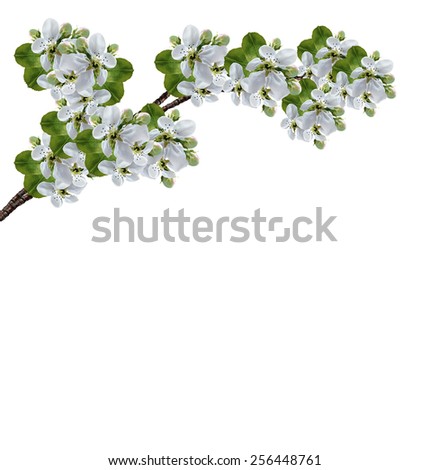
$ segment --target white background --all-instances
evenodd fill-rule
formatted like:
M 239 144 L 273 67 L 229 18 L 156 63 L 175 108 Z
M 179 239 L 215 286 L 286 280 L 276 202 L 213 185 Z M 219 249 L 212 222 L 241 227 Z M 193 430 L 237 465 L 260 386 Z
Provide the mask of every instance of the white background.
M 370 52 L 376 49 L 395 62 L 397 100 L 383 102 L 374 120 L 349 109 L 346 132 L 331 136 L 324 153 L 300 142 L 292 142 L 279 126 L 280 116 L 270 119 L 248 108 L 234 108 L 228 97 L 198 109 L 188 103 L 181 107 L 182 116 L 196 120 L 201 166 L 184 170 L 172 191 L 148 179 L 116 189 L 108 178 L 91 183 L 77 204 L 56 211 L 47 199 L 30 201 L 0 226 L 1 315 L 0 320 L 0 468 L 7 470 L 100 470 L 108 468 L 107 457 L 172 456 L 204 455 L 248 457 L 252 454 L 318 453 L 326 470 L 428 470 L 429 414 L 428 360 L 429 356 L 429 174 L 426 81 L 428 75 L 426 15 L 415 0 L 400 8 L 387 1 L 360 4 L 275 1 L 252 5 L 242 2 L 74 2 L 42 1 L 25 5 L 13 1 L 2 14 L 1 130 L 0 193 L 3 204 L 22 187 L 22 176 L 14 170 L 14 156 L 27 148 L 27 137 L 38 133 L 40 116 L 54 108 L 49 94 L 28 90 L 12 54 L 17 46 L 28 40 L 27 29 L 40 27 L 47 16 L 85 26 L 120 45 L 120 55 L 133 62 L 136 74 L 127 84 L 123 106 L 137 109 L 162 93 L 162 76 L 153 65 L 155 54 L 167 47 L 170 34 L 180 34 L 188 23 L 230 34 L 234 48 L 248 31 L 258 31 L 269 39 L 280 36 L 286 47 L 294 47 L 320 23 L 346 32 Z M 165 208 L 184 209 L 191 217 L 248 216 L 259 206 L 267 216 L 313 216 L 316 206 L 323 206 L 325 214 L 339 216 L 333 227 L 338 243 L 212 243 L 91 243 L 93 218 L 112 215 L 114 206 L 130 217 L 160 215 Z

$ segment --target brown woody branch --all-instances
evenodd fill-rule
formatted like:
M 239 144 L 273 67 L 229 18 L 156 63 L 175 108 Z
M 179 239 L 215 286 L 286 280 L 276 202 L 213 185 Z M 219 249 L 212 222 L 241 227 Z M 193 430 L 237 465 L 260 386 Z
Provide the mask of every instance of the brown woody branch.
M 24 188 L 16 194 L 0 212 L 0 222 L 4 220 L 13 212 L 19 207 L 26 202 L 33 198 Z

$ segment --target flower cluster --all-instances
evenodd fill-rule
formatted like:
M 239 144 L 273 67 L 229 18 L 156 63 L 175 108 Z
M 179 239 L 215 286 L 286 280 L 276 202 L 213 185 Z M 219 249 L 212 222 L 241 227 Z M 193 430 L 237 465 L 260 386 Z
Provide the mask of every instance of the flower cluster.
M 320 49 L 314 56 L 306 50 L 302 56 L 302 64 L 299 68 L 299 74 L 304 79 L 309 79 L 315 84 L 315 88 L 311 92 L 311 97 L 299 106 L 290 102 L 286 107 L 286 117 L 281 121 L 281 126 L 288 130 L 289 137 L 293 139 L 297 136 L 301 140 L 312 142 L 319 148 L 323 148 L 327 136 L 337 130 L 343 131 L 346 127 L 342 117 L 346 106 L 359 110 L 363 109 L 368 116 L 374 116 L 377 104 L 386 98 L 393 98 L 395 94 L 391 84 L 395 79 L 390 73 L 394 67 L 391 60 L 381 60 L 378 52 L 373 53 L 371 57 L 366 56 L 362 57 L 360 66 L 347 73 L 335 65 L 339 62 L 346 59 L 350 49 L 357 46 L 357 42 L 353 40 L 346 40 L 342 31 L 337 37 L 329 37 L 326 42 L 327 46 Z
M 280 124 L 291 138 L 313 143 L 319 149 L 324 148 L 327 135 L 346 129 L 343 116 L 346 107 L 361 110 L 370 117 L 374 116 L 376 107 L 384 98 L 394 98 L 392 61 L 381 59 L 379 52 L 369 54 L 354 41 L 346 38 L 343 31 L 334 36 L 328 28 L 319 25 L 312 33 L 312 38 L 302 41 L 297 50 L 283 48 L 280 38 L 269 42 L 257 33 L 247 33 L 239 48 L 228 50 L 229 36 L 214 35 L 208 30 L 200 31 L 192 25 L 186 27 L 181 37 L 170 37 L 172 48 L 158 53 L 155 62 L 157 69 L 165 74 L 165 93 L 136 113 L 128 109 L 121 111 L 117 106 L 124 93 L 123 83 L 131 77 L 134 69 L 129 62 L 116 56 L 117 44 L 107 46 L 102 34 L 92 34 L 85 28 L 74 28 L 67 23 L 60 26 L 55 20 L 47 19 L 40 30 L 31 30 L 32 44 L 23 44 L 16 50 L 15 57 L 18 63 L 25 68 L 24 79 L 28 86 L 37 90 L 48 88 L 59 109 L 42 117 L 43 138 L 31 137 L 32 150 L 21 152 L 15 160 L 17 169 L 25 175 L 24 187 L 30 197 L 50 196 L 56 208 L 66 202 L 74 202 L 90 178 L 108 175 L 118 187 L 126 181 L 136 181 L 141 177 L 159 180 L 167 187 L 172 187 L 177 173 L 185 167 L 198 165 L 199 160 L 195 150 L 197 142 L 193 135 L 196 126 L 192 120 L 181 120 L 176 106 L 189 99 L 196 106 L 219 100 L 219 95 L 230 95 L 234 104 L 259 109 L 272 118 L 281 105 L 285 114 Z M 173 96 L 172 101 L 161 106 Z
M 53 125 L 57 131 L 61 132 L 61 125 L 65 126 L 68 142 L 59 146 L 52 142 L 58 137 L 44 133 L 41 139 L 33 136 L 30 140 L 32 145 L 31 158 L 40 165 L 40 173 L 44 180 L 37 185 L 38 194 L 51 197 L 52 204 L 59 208 L 64 202 L 75 202 L 77 197 L 87 184 L 87 179 L 96 176 L 111 175 L 113 182 L 118 186 L 127 181 L 136 181 L 141 176 L 161 180 L 167 188 L 172 186 L 177 172 L 189 165 L 194 167 L 199 162 L 194 149 L 198 142 L 192 136 L 196 126 L 191 120 L 180 120 L 179 112 L 175 110 L 168 115 L 160 115 L 149 131 L 151 116 L 146 112 L 134 113 L 128 109 L 122 112 L 117 106 L 107 106 L 112 94 L 104 87 L 107 82 L 110 70 L 116 67 L 117 61 L 114 54 L 119 47 L 115 45 L 107 46 L 101 34 L 90 35 L 87 29 L 74 29 L 68 24 L 61 26 L 54 20 L 47 19 L 41 31 L 31 30 L 32 40 L 31 51 L 39 57 L 43 71 L 37 78 L 37 83 L 41 88 L 49 89 L 59 108 L 56 114 L 60 126 Z M 198 45 L 203 57 L 225 55 L 224 47 L 217 45 L 205 47 L 205 51 Z M 203 78 L 205 73 L 204 67 L 194 67 L 190 58 L 190 73 L 200 71 Z M 93 154 L 88 156 L 82 149 L 88 147 Z M 93 171 L 88 170 L 88 158 L 92 161 Z M 83 135 L 87 136 L 83 141 L 76 139 Z
M 35 54 L 40 54 L 40 61 L 45 73 L 37 77 L 37 82 L 40 87 L 51 90 L 51 94 L 60 107 L 57 118 L 61 121 L 65 122 L 69 136 L 74 139 L 80 131 L 91 128 L 90 117 L 96 113 L 98 107 L 108 102 L 112 94 L 107 90 L 101 89 L 106 82 L 109 70 L 115 68 L 117 61 L 114 54 L 117 50 L 117 45 L 106 46 L 105 38 L 99 33 L 90 36 L 87 29 L 73 29 L 68 23 L 60 27 L 54 19 L 47 19 L 42 28 L 42 32 L 32 30 L 33 43 L 32 50 Z
M 190 164 L 197 164 L 197 158 L 192 148 L 198 143 L 191 136 L 195 130 L 195 122 L 188 120 L 179 120 L 180 116 L 176 109 L 170 116 L 163 116 L 158 119 L 156 128 L 149 132 L 147 125 L 149 116 L 145 113 L 141 113 L 129 120 L 126 111 L 121 115 L 119 108 L 114 106 L 104 108 L 99 124 L 93 129 L 93 137 L 102 141 L 103 152 L 108 159 L 102 161 L 98 166 L 99 170 L 105 174 L 112 175 L 113 182 L 117 185 L 121 185 L 126 181 L 137 181 L 140 175 L 154 179 L 162 178 L 163 183 L 168 186 L 172 185 L 177 172 Z
M 250 33 L 245 37 L 241 48 L 226 52 L 226 47 L 217 46 L 209 31 L 200 32 L 195 26 L 186 26 L 182 38 L 174 36 L 172 42 L 174 47 L 171 53 L 172 59 L 179 61 L 184 77 L 188 79 L 179 83 L 177 89 L 182 95 L 189 96 L 193 105 L 200 106 L 205 101 L 217 101 L 219 93 L 230 94 L 234 104 L 260 108 L 269 116 L 274 116 L 280 101 L 286 114 L 280 125 L 287 130 L 290 137 L 314 143 L 318 148 L 323 148 L 327 136 L 337 130 L 345 130 L 345 124 L 342 118 L 345 106 L 364 110 L 368 116 L 374 116 L 376 104 L 388 97 L 396 96 L 391 84 L 395 79 L 390 73 L 394 65 L 388 60 L 381 60 L 377 51 L 369 58 L 355 40 L 346 39 L 343 31 L 334 37 L 327 28 L 320 27 L 316 29 L 315 39 L 304 41 L 311 50 L 304 50 L 301 55 L 301 64 L 296 65 L 297 55 L 295 50 L 282 48 L 281 40 L 277 39 L 268 44 L 258 33 Z M 361 62 L 351 70 L 351 64 L 355 64 L 358 56 Z M 321 38 L 316 34 L 325 36 L 321 48 Z M 350 61 L 349 51 L 354 52 Z

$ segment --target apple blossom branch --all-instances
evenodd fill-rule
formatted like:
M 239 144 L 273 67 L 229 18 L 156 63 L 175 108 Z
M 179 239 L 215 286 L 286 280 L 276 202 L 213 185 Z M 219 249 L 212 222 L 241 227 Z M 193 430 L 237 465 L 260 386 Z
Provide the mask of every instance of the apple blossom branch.
M 0 209 L 0 222 L 4 221 L 8 217 L 17 209 L 22 205 L 33 198 L 25 189 L 21 189 L 16 195 L 11 198 L 11 199 L 1 211 Z M 189 100 L 190 99 L 189 95 L 184 97 L 178 98 L 166 105 L 162 107 L 163 111 L 166 111 L 175 107 Z M 166 91 L 158 98 L 153 102 L 154 104 L 161 105 L 169 98 L 170 94 Z

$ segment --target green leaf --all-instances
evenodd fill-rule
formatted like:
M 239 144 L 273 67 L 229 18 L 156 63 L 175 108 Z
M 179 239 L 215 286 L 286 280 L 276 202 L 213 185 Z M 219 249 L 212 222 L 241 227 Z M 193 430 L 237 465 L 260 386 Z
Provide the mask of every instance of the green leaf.
M 225 58 L 225 67 L 228 73 L 230 71 L 230 67 L 233 63 L 237 63 L 242 66 L 243 69 L 246 74 L 246 66 L 247 66 L 249 61 L 248 61 L 242 48 L 237 48 L 229 51 Z
M 24 71 L 24 80 L 29 88 L 34 89 L 32 90 L 40 91 L 44 89 L 37 84 L 37 80 L 39 76 L 45 73 L 44 69 L 40 66 L 41 67 L 26 67 Z
M 94 138 L 92 134 L 92 129 L 88 129 L 81 132 L 77 136 L 74 141 L 82 152 L 86 153 L 88 155 L 102 153 L 101 141 Z
M 63 148 L 65 144 L 72 141 L 72 139 L 66 134 L 67 135 L 63 135 L 57 134 L 59 135 L 52 135 L 51 138 L 50 143 L 50 147 L 54 155 L 58 156 L 62 158 L 68 158 L 70 157 L 63 152 Z
M 157 122 L 159 118 L 165 115 L 165 114 L 162 108 L 156 104 L 152 103 L 151 103 L 149 104 L 148 104 L 142 108 L 141 112 L 145 112 L 149 114 L 151 118 L 151 120 L 148 126 L 149 130 L 153 129 L 157 126 Z
M 63 136 L 67 135 L 66 124 L 58 120 L 56 111 L 52 111 L 44 115 L 41 120 L 41 126 L 43 131 L 48 134 L 52 136 L 57 136 L 61 135 Z
M 356 68 L 361 66 L 361 62 L 362 58 L 367 56 L 367 52 L 363 48 L 359 46 L 352 46 L 348 51 L 346 58 L 336 61 L 333 67 L 333 72 L 335 79 L 338 72 L 342 71 L 346 73 L 349 77 L 350 75 Z
M 32 52 L 30 43 L 25 43 L 27 44 L 23 44 L 17 48 L 14 55 L 16 62 L 20 65 L 25 68 L 30 67 L 30 68 L 35 67 L 41 67 L 40 60 L 40 56 Z
M 40 162 L 35 161 L 31 156 L 32 152 L 29 150 L 22 152 L 18 154 L 15 160 L 15 166 L 17 170 L 21 173 L 25 175 L 33 175 L 40 174 Z
M 105 106 L 111 106 L 115 104 L 119 103 L 124 95 L 124 87 L 123 82 L 119 81 L 112 81 L 109 79 L 110 80 L 106 81 L 104 85 L 97 89 L 104 89 L 108 90 L 111 94 L 111 98 L 110 99 L 106 104 Z
M 182 97 L 183 95 L 177 90 L 177 86 L 180 82 L 185 81 L 189 81 L 193 79 L 191 76 L 189 79 L 186 79 L 182 73 L 177 73 L 179 74 L 170 74 L 166 75 L 164 80 L 164 84 L 166 91 L 168 91 L 170 95 L 177 97 Z
M 108 79 L 109 82 L 124 82 L 128 80 L 132 77 L 134 70 L 132 65 L 127 59 L 119 58 L 115 67 L 109 70 Z
M 157 55 L 155 61 L 156 69 L 165 74 L 176 74 L 181 73 L 180 62 L 173 59 L 171 50 L 164 50 Z
M 314 57 L 317 51 L 313 39 L 307 39 L 303 41 L 302 41 L 298 47 L 297 52 L 299 58 L 301 59 L 304 52 L 310 52 Z
M 103 154 L 105 153 L 91 153 L 93 154 L 88 154 L 86 155 L 85 164 L 88 170 L 90 175 L 96 177 L 102 177 L 107 175 L 103 173 L 102 173 L 98 168 L 99 163 L 103 161 L 109 159 Z
M 317 51 L 322 48 L 327 46 L 326 42 L 328 38 L 333 36 L 331 30 L 324 26 L 319 26 L 314 29 L 314 30 L 312 34 L 312 39 L 314 44 Z
M 361 60 L 368 55 L 367 54 L 367 53 L 362 47 L 358 46 L 353 46 L 348 50 L 346 58 L 350 64 L 351 70 L 352 71 L 358 67 L 361 67 Z
M 350 64 L 348 60 L 346 59 L 341 59 L 337 61 L 336 61 L 333 67 L 333 75 L 334 79 L 336 79 L 337 73 L 342 71 L 348 75 L 348 79 L 351 72 Z
M 259 33 L 253 32 L 254 33 L 249 33 L 243 38 L 242 43 L 242 48 L 246 58 L 248 62 L 257 57 L 259 57 L 259 50 L 261 46 L 266 45 L 266 40 Z
M 308 79 L 304 79 L 300 81 L 301 88 L 302 90 L 300 94 L 296 95 L 289 95 L 283 99 L 282 104 L 282 109 L 285 111 L 289 103 L 290 104 L 295 104 L 299 110 L 304 102 L 311 98 L 311 94 L 312 90 L 316 89 L 317 85 L 312 80 Z
M 25 175 L 24 182 L 24 187 L 27 192 L 32 196 L 36 198 L 42 198 L 43 196 L 39 194 L 37 190 L 37 186 L 41 183 L 47 181 L 53 181 L 52 177 L 48 180 L 41 174 L 40 173 L 38 174 L 29 174 Z

